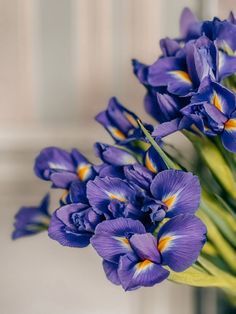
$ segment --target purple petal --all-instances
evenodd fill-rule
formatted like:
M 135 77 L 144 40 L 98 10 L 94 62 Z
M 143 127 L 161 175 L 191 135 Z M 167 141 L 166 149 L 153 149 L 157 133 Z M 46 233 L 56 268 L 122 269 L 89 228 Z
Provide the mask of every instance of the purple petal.
M 95 230 L 95 235 L 92 237 L 91 242 L 92 245 L 99 255 L 104 259 L 108 261 L 118 263 L 120 256 L 132 251 L 129 241 L 130 236 L 137 233 L 139 234 L 147 232 L 141 222 L 127 218 L 116 218 L 118 219 L 108 220 L 103 222 L 99 224 Z
M 160 251 L 162 258 L 162 263 L 168 266 L 175 271 L 179 272 L 183 271 L 192 265 L 197 259 L 204 244 L 206 240 L 206 234 L 207 230 L 206 227 L 200 219 L 192 215 L 178 215 L 170 220 L 162 226 L 158 234 L 158 250 Z
M 100 143 L 96 143 L 94 146 L 96 154 L 103 162 L 114 165 L 115 166 L 120 166 L 137 163 L 137 161 L 135 157 L 126 151 L 122 149 L 109 145 Z
M 181 119 L 182 118 L 176 118 L 176 119 L 166 122 L 163 123 L 158 125 L 154 130 L 152 134 L 153 137 L 162 138 L 173 133 L 174 133 L 179 130 L 179 126 Z
M 138 186 L 142 189 L 149 189 L 151 182 L 153 178 L 153 173 L 151 172 L 145 167 L 141 165 L 137 164 L 133 165 L 125 166 L 124 169 L 125 176 L 129 182 L 134 184 Z
M 184 8 L 181 14 L 180 21 L 180 30 L 182 37 L 186 38 L 188 34 L 191 29 L 191 27 L 195 24 L 199 22 L 195 15 L 193 13 L 188 7 Z
M 160 40 L 160 45 L 162 52 L 164 56 L 174 56 L 176 53 L 180 48 L 180 46 L 178 42 L 172 39 L 168 38 L 165 38 Z
M 117 270 L 118 268 L 118 264 L 110 262 L 103 260 L 103 268 L 107 278 L 114 284 L 116 285 L 120 285 L 120 280 L 118 276 Z
M 150 287 L 156 284 L 161 282 L 167 278 L 170 272 L 160 266 L 147 260 L 141 261 L 133 254 L 127 254 L 121 257 L 120 259 L 118 271 L 118 275 L 120 279 L 122 286 L 125 290 L 133 290 L 143 286 L 146 287 Z
M 160 255 L 157 249 L 157 240 L 153 235 L 149 233 L 144 233 L 146 234 L 134 234 L 130 239 L 130 243 L 132 248 L 137 255 L 141 260 L 149 260 L 155 263 L 160 263 L 161 259 L 160 260 Z
M 58 172 L 62 171 L 75 172 L 75 166 L 72 159 L 70 154 L 64 150 L 54 147 L 49 147 L 44 149 L 43 149 L 37 157 L 35 161 L 34 170 L 37 176 L 45 180 L 49 180 L 52 172 Z
M 166 57 L 157 60 L 154 64 L 150 66 L 149 71 L 149 83 L 153 86 L 168 86 L 168 92 L 178 95 L 183 96 L 187 94 L 191 91 L 192 87 L 192 83 L 191 79 L 186 71 L 187 71 L 185 62 L 182 58 L 170 57 Z
M 219 51 L 219 69 L 218 67 L 219 75 L 219 80 L 223 80 L 224 78 L 233 74 L 236 72 L 236 57 L 234 56 L 230 56 L 223 52 Z M 236 32 L 236 29 L 235 30 Z M 235 47 L 236 49 L 236 46 Z
M 36 234 L 40 232 L 48 229 L 48 226 L 50 222 L 51 217 L 48 210 L 49 210 L 49 200 L 50 202 L 49 194 L 46 194 L 44 198 L 42 200 L 38 207 L 21 207 L 15 216 L 14 230 L 12 234 L 12 239 L 16 239 L 24 236 L 28 236 Z
M 198 177 L 189 172 L 185 172 L 180 170 L 165 170 L 156 175 L 151 185 L 151 192 L 156 199 L 162 201 L 166 205 L 167 209 L 166 217 L 172 217 L 184 213 L 189 214 L 193 214 L 198 208 L 200 201 L 200 194 L 201 192 Z
M 77 174 L 70 172 L 56 172 L 51 174 L 50 179 L 52 181 L 53 185 L 53 187 L 65 189 L 67 189 L 71 183 L 72 182 L 77 179 L 78 179 Z

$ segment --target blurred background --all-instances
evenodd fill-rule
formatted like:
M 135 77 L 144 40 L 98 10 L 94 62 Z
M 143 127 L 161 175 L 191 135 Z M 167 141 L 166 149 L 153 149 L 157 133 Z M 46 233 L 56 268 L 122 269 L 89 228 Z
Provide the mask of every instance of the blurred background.
M 0 314 L 47 314 L 51 313 L 64 314 L 155 314 L 193 314 L 196 301 L 194 289 L 166 282 L 153 288 L 127 293 L 107 281 L 103 272 L 100 258 L 89 248 L 83 250 L 64 248 L 54 241 L 49 240 L 46 233 L 12 242 L 10 238 L 14 214 L 21 205 L 36 205 L 49 186 L 35 178 L 32 169 L 34 158 L 41 148 L 51 145 L 68 149 L 75 147 L 92 157 L 92 145 L 96 140 L 110 142 L 109 138 L 100 126 L 94 123 L 93 119 L 96 113 L 105 108 L 110 97 L 116 95 L 118 99 L 145 120 L 151 121 L 144 112 L 142 103 L 144 94 L 144 89 L 133 76 L 130 60 L 136 58 L 145 63 L 153 63 L 160 52 L 158 44 L 161 37 L 178 35 L 178 20 L 183 7 L 188 6 L 201 18 L 211 18 L 215 15 L 226 18 L 230 10 L 236 9 L 236 0 L 62 0 L 0 0 L 0 207 L 0 243 L 1 247 L 0 272 Z M 206 290 L 207 297 L 208 314 L 216 313 L 214 292 Z M 169 139 L 180 145 L 185 145 L 181 138 L 176 137 Z

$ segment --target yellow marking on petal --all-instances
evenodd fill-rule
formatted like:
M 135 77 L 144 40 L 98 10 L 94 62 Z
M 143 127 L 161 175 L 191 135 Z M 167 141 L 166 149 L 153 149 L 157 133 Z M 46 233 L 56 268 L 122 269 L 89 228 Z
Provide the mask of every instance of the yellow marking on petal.
M 127 119 L 133 126 L 138 128 L 138 124 L 136 119 L 130 114 L 126 112 L 124 112 L 124 114 Z
M 143 261 L 138 263 L 136 266 L 136 271 L 134 275 L 135 278 L 140 272 L 144 271 L 153 264 L 151 261 L 146 259 L 146 260 Z
M 91 167 L 91 165 L 89 164 L 85 164 L 87 165 L 82 165 L 78 167 L 77 172 L 77 174 L 80 180 L 83 181 L 86 179 L 90 171 Z
M 159 241 L 158 246 L 158 250 L 161 252 L 165 250 L 166 248 L 174 238 L 173 236 L 166 236 L 162 238 Z
M 154 173 L 157 173 L 157 171 L 154 165 L 153 164 L 153 163 L 150 158 L 148 154 L 147 155 L 145 159 L 145 164 L 148 169 L 149 170 Z
M 235 130 L 236 128 L 236 119 L 228 119 L 230 120 L 226 121 L 225 125 L 224 123 L 224 128 L 227 130 Z
M 177 196 L 174 194 L 170 196 L 169 196 L 161 201 L 168 207 L 169 210 L 171 207 L 172 207 L 175 201 Z
M 125 202 L 128 200 L 122 195 L 116 194 L 108 193 L 108 196 L 112 199 L 117 200 L 121 202 Z
M 184 81 L 190 84 L 192 84 L 192 81 L 188 73 L 184 71 L 178 70 L 176 71 L 170 71 L 169 73 L 174 75 L 178 78 L 179 78 Z
M 115 138 L 122 140 L 126 139 L 126 138 L 125 134 L 118 129 L 113 127 L 110 127 L 109 129 L 112 134 L 113 134 Z
M 128 239 L 124 237 L 113 236 L 115 237 L 112 237 L 122 243 L 122 245 L 124 245 L 126 247 L 130 248 L 130 243 Z
M 222 112 L 223 110 L 222 104 L 219 96 L 215 93 L 214 94 L 212 100 L 213 105 L 220 111 Z

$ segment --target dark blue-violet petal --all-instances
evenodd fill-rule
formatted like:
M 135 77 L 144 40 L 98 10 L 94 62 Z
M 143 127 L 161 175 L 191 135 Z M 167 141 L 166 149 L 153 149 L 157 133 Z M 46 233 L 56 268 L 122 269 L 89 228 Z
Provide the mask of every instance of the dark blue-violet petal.
M 50 177 L 51 173 L 56 172 L 75 172 L 75 166 L 72 158 L 70 154 L 66 151 L 62 149 L 55 147 L 48 147 L 44 149 L 43 149 L 36 158 L 34 168 L 36 175 L 42 179 L 46 180 L 50 180 Z
M 179 215 L 173 218 L 172 218 L 162 226 L 158 233 L 158 249 L 161 254 L 162 258 L 162 264 L 168 266 L 175 271 L 179 272 L 183 271 L 192 265 L 197 259 L 203 246 L 206 241 L 206 234 L 207 230 L 206 227 L 200 219 L 195 216 L 191 215 Z
M 179 49 L 181 48 L 178 42 L 174 40 L 167 37 L 160 40 L 160 47 L 164 56 L 174 56 Z
M 142 260 L 149 260 L 155 263 L 160 263 L 161 261 L 160 255 L 158 250 L 157 249 L 157 240 L 153 235 L 149 233 L 144 233 L 146 234 L 134 234 L 130 239 L 130 244 L 132 248 L 138 257 Z
M 118 264 L 116 263 L 109 262 L 105 260 L 103 260 L 103 268 L 107 278 L 109 280 L 114 284 L 116 285 L 120 285 L 120 280 L 118 276 L 117 270 L 118 268 Z
M 199 206 L 200 200 L 200 195 L 201 191 L 199 182 L 198 177 L 189 172 L 185 172 L 181 170 L 174 170 L 165 170 L 156 175 L 151 185 L 151 192 L 155 199 L 159 200 L 165 204 L 167 208 L 166 217 L 172 217 L 181 214 L 191 214 L 195 213 Z
M 119 264 L 118 273 L 119 278 L 121 282 L 122 286 L 125 291 L 133 290 L 137 289 L 141 287 L 150 287 L 156 284 L 161 282 L 167 278 L 169 274 L 169 272 L 159 265 L 147 260 L 141 261 L 137 256 L 132 253 L 121 256 Z
M 15 216 L 14 230 L 12 234 L 12 237 L 14 240 L 21 237 L 33 235 L 45 230 L 47 230 L 50 222 L 51 217 L 48 210 L 49 210 L 49 200 L 50 202 L 49 194 L 46 194 L 39 205 L 40 206 L 28 207 L 21 207 Z
M 123 149 L 106 144 L 101 143 L 97 143 L 94 145 L 94 149 L 97 156 L 98 157 L 104 162 L 115 166 L 122 166 L 130 164 L 133 164 L 137 162 L 136 158 L 128 152 Z

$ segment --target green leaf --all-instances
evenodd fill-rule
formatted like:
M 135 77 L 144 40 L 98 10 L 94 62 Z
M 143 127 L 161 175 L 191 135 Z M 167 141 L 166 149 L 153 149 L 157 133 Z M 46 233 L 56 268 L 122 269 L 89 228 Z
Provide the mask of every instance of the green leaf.
M 228 219 L 229 220 L 233 221 L 235 217 L 228 213 L 220 203 L 220 201 L 217 197 L 215 200 L 208 195 L 204 190 L 202 193 L 201 208 L 210 218 L 216 225 L 225 237 L 236 247 L 236 235 L 235 231 L 236 225 L 235 220 L 232 225 L 228 223 Z
M 198 287 L 210 287 L 227 288 L 231 288 L 231 284 L 227 282 L 223 279 L 218 277 L 213 276 L 204 272 L 201 272 L 197 270 L 192 267 L 189 268 L 183 272 L 178 272 L 170 271 L 170 276 L 169 274 L 168 280 L 178 283 Z
M 168 169 L 181 169 L 180 166 L 173 162 L 168 156 L 161 148 L 154 139 L 148 131 L 144 126 L 140 120 L 137 120 L 138 123 L 141 129 L 145 135 L 146 137 L 154 148 L 162 158 L 164 161 Z
M 219 254 L 228 265 L 231 268 L 232 272 L 236 272 L 236 254 L 235 250 L 225 239 L 219 231 L 215 224 L 214 223 L 203 210 L 200 206 L 200 208 L 196 214 L 205 223 L 207 227 L 207 238 L 212 242 L 219 253 Z
M 224 189 L 226 190 L 233 199 L 236 199 L 236 182 L 232 172 L 226 161 L 219 150 L 207 137 L 203 136 L 197 136 L 190 132 L 184 131 L 183 133 L 189 138 L 210 170 L 211 172 Z

